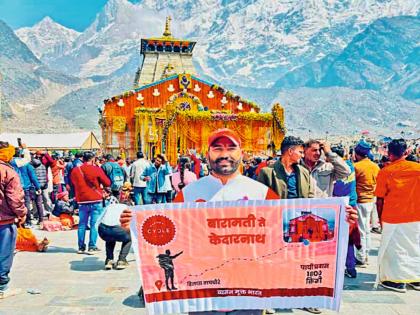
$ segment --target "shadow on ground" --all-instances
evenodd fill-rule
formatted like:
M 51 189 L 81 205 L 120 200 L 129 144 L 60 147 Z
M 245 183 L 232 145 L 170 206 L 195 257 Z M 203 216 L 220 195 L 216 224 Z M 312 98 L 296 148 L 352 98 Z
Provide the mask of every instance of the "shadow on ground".
M 47 253 L 77 253 L 77 250 L 74 248 L 59 247 L 55 246 L 49 246 L 46 252 Z
M 145 304 L 143 299 L 140 299 L 139 295 L 132 295 L 128 297 L 122 302 L 123 304 L 124 305 L 133 308 L 145 308 Z
M 344 290 L 359 291 L 372 291 L 376 290 L 373 287 L 374 283 L 376 279 L 376 274 L 368 273 L 361 272 L 359 268 L 358 270 L 357 279 L 355 279 L 345 278 L 344 286 Z
M 83 261 L 72 261 L 70 262 L 70 266 L 71 270 L 78 271 L 88 272 L 95 271 L 102 271 L 104 268 L 104 262 L 97 257 L 86 257 L 81 260 Z

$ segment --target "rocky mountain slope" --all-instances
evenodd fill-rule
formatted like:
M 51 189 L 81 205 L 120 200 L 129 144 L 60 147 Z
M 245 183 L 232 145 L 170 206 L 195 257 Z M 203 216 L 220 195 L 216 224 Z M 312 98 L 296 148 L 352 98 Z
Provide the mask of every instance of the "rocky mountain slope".
M 0 20 L 0 71 L 3 80 L 1 85 L 2 95 L 5 106 L 2 110 L 2 116 L 8 118 L 4 120 L 4 129 L 11 130 L 33 129 L 42 130 L 45 128 L 55 128 L 61 124 L 64 126 L 71 126 L 71 123 L 64 123 L 60 117 L 56 117 L 56 122 L 52 121 L 48 114 L 48 108 L 52 106 L 60 97 L 75 89 L 88 86 L 89 82 L 80 79 L 76 77 L 65 75 L 49 68 L 42 63 L 32 52 L 15 34 L 12 29 Z
M 131 88 L 135 72 L 141 61 L 139 54 L 140 38 L 162 35 L 165 16 L 171 15 L 173 19 L 173 32 L 176 37 L 189 38 L 197 41 L 194 53 L 194 60 L 200 76 L 232 89 L 245 97 L 260 102 L 266 110 L 274 100 L 280 100 L 290 112 L 287 124 L 291 130 L 300 128 L 299 119 L 305 122 L 307 130 L 317 130 L 321 133 L 330 127 L 331 115 L 354 118 L 351 124 L 340 124 L 341 132 L 350 133 L 360 126 L 371 127 L 377 133 L 398 131 L 393 123 L 376 124 L 365 111 L 372 107 L 372 118 L 387 122 L 407 120 L 410 112 L 416 114 L 420 91 L 419 76 L 419 22 L 420 2 L 413 0 L 324 1 L 254 0 L 211 1 L 205 0 L 142 0 L 135 4 L 125 0 L 109 0 L 91 25 L 81 34 L 62 29 L 48 18 L 32 28 L 17 30 L 17 34 L 41 59 L 50 70 L 93 82 L 89 88 L 79 87 L 55 97 L 53 105 L 45 107 L 50 115 L 66 117 L 84 128 L 96 128 L 97 108 L 104 98 Z M 52 32 L 44 34 L 38 30 L 50 24 Z M 329 117 L 325 122 L 317 117 Z

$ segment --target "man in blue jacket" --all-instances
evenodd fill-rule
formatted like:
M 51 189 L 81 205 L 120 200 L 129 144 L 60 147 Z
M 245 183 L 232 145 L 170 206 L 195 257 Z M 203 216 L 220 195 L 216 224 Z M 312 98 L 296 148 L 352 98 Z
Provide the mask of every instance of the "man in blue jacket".
M 118 198 L 121 191 L 123 185 L 126 180 L 126 174 L 120 165 L 116 162 L 114 158 L 111 154 L 107 154 L 105 157 L 106 161 L 101 167 L 107 176 L 111 181 L 111 190 L 113 195 Z
M 28 210 L 28 213 L 26 219 L 25 227 L 31 227 L 31 219 L 32 213 L 30 213 L 32 199 L 31 196 L 31 189 L 34 197 L 33 199 L 37 202 L 36 203 L 38 211 L 38 223 L 41 223 L 43 220 L 43 214 L 44 216 L 42 197 L 41 193 L 42 193 L 41 189 L 40 184 L 36 175 L 34 167 L 29 163 L 19 168 L 22 182 L 21 183 L 24 191 L 25 201 L 25 205 Z
M 169 164 L 166 160 L 166 155 L 158 154 L 155 159 L 153 164 L 149 165 L 143 172 L 140 179 L 147 182 L 146 192 L 147 190 L 145 204 L 158 203 L 163 203 L 166 194 L 165 183 L 165 176 L 171 173 L 171 168 Z

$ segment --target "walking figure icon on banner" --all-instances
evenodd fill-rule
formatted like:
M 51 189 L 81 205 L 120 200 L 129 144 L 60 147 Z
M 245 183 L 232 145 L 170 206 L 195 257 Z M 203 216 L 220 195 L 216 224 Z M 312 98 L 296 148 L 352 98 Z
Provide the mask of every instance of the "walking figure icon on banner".
M 180 252 L 175 255 L 171 256 L 171 253 L 169 249 L 167 249 L 164 254 L 160 254 L 155 258 L 158 258 L 160 267 L 165 270 L 165 281 L 166 287 L 168 291 L 174 290 L 178 290 L 177 289 L 174 285 L 174 269 L 173 260 L 183 253 L 183 251 Z M 171 283 L 171 289 L 169 286 L 169 279 Z

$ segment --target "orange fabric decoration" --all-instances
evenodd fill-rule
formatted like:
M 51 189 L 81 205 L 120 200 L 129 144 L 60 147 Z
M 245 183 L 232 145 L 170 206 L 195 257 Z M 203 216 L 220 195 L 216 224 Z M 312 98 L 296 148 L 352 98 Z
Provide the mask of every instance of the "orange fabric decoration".
M 22 227 L 18 227 L 17 231 L 16 248 L 17 250 L 34 252 L 38 251 L 38 242 L 36 237 L 33 233 L 31 229 L 26 229 Z
M 74 224 L 74 220 L 72 216 L 68 214 L 60 214 L 60 221 L 62 225 L 63 229 L 67 230 L 71 230 L 73 228 Z

